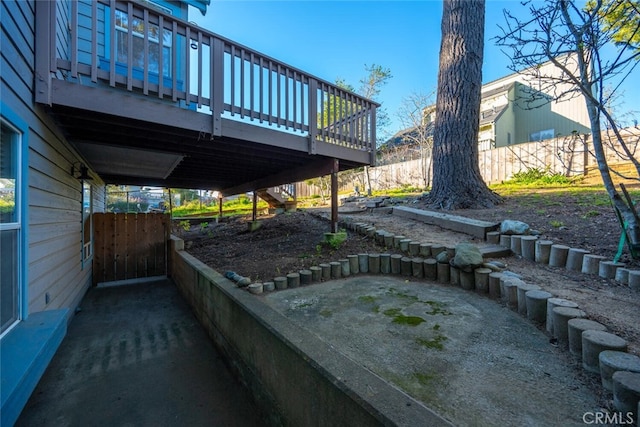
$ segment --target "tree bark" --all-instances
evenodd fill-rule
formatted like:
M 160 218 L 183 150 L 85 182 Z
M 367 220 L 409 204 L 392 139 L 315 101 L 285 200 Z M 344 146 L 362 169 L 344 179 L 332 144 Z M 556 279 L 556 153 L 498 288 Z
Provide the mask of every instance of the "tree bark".
M 485 0 L 443 0 L 442 35 L 434 133 L 433 160 L 433 188 L 429 195 L 429 203 L 434 207 L 446 209 L 481 207 L 491 207 L 500 202 L 502 198 L 487 188 L 481 176 L 478 163 L 478 140 L 482 77 Z

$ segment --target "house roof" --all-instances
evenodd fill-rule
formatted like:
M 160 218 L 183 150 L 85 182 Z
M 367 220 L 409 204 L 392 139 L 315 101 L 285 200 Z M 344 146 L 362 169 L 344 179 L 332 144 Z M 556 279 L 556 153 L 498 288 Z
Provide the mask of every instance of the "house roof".
M 382 148 L 390 148 L 405 145 L 411 145 L 418 135 L 418 129 L 414 125 L 414 127 L 403 129 L 399 131 L 383 144 Z M 507 105 L 506 105 L 490 110 L 482 111 L 480 115 L 480 126 L 495 122 L 507 108 Z M 508 92 L 517 82 L 511 81 L 501 86 L 482 92 L 482 101 L 501 93 Z M 434 123 L 432 122 L 427 124 L 426 135 L 432 137 L 434 128 L 433 129 Z M 425 107 L 425 110 L 435 110 L 435 104 Z
M 386 141 L 380 148 L 383 150 L 397 147 L 405 145 L 411 145 L 423 134 L 422 136 L 433 137 L 434 129 L 434 123 L 431 122 L 426 125 L 426 129 L 421 132 L 416 126 L 398 131 L 398 132 Z M 482 111 L 480 115 L 480 126 L 495 122 L 507 108 L 509 105 L 504 105 L 493 109 Z
M 398 131 L 379 148 L 383 150 L 406 145 L 412 145 L 421 137 L 433 137 L 434 122 L 426 123 L 426 128 L 421 130 L 416 126 Z
M 495 122 L 506 109 L 507 109 L 508 105 L 504 105 L 490 110 L 482 111 L 480 115 L 480 124 L 481 126 L 486 124 Z
M 204 15 L 205 15 L 207 11 L 207 7 L 210 3 L 210 0 L 181 0 L 182 2 L 192 6 L 198 9 Z
M 515 85 L 515 84 L 518 83 L 513 81 L 509 83 L 489 90 L 484 91 L 483 90 L 481 94 L 482 100 L 487 99 L 499 94 L 510 91 Z M 491 86 L 485 85 L 483 87 L 489 87 Z

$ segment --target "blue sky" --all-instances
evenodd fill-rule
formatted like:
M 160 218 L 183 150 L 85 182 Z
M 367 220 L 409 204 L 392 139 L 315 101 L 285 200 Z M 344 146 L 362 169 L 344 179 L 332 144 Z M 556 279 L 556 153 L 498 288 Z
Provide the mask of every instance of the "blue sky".
M 207 29 L 330 82 L 340 78 L 356 87 L 366 74 L 365 65 L 377 64 L 390 69 L 393 77 L 383 89 L 379 97 L 392 121 L 389 131 L 393 133 L 403 127 L 398 117 L 405 99 L 415 93 L 429 94 L 435 90 L 437 80 L 442 2 L 438 0 L 406 1 L 318 1 L 296 0 L 281 1 L 263 0 L 250 1 L 236 0 L 212 0 L 205 17 L 194 9 L 190 11 L 190 20 Z M 507 67 L 511 62 L 490 39 L 499 34 L 498 24 L 504 24 L 503 9 L 526 11 L 517 0 L 487 0 L 486 7 L 485 40 L 483 83 L 500 78 L 510 73 Z M 629 84 L 625 89 L 625 100 L 640 100 L 640 87 Z M 630 110 L 640 110 L 639 106 L 626 102 L 623 108 Z

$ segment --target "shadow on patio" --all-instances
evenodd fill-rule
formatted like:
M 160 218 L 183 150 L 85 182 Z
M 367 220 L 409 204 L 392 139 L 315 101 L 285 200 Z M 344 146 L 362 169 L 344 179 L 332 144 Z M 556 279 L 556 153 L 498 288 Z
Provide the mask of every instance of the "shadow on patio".
M 168 279 L 155 282 L 117 287 L 91 288 L 81 304 L 81 310 L 72 320 L 66 337 L 24 409 L 16 425 L 21 426 L 63 425 L 68 426 L 96 426 L 133 425 L 146 426 L 187 425 L 192 426 L 219 425 L 230 426 L 265 425 L 260 412 L 254 404 L 248 392 L 232 375 L 215 348 L 172 282 Z

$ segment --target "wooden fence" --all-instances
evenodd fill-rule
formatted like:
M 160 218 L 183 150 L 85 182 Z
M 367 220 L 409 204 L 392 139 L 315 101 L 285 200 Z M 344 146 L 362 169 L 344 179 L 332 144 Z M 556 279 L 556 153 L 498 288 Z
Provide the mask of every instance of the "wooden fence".
M 585 141 L 583 136 L 570 136 L 563 138 L 557 138 L 483 150 L 478 153 L 479 166 L 482 177 L 487 184 L 497 183 L 511 179 L 514 173 L 531 169 L 545 170 L 567 176 L 587 175 L 597 164 L 593 152 L 593 146 L 589 139 Z M 369 168 L 372 190 L 385 190 L 407 186 L 423 188 L 432 183 L 431 158 L 417 159 Z M 603 146 L 607 160 L 612 168 L 629 161 L 629 159 L 614 138 L 606 132 L 603 132 Z M 637 158 L 640 148 L 640 129 L 631 128 L 623 130 L 623 136 L 632 155 Z M 348 180 L 341 180 L 339 192 L 353 192 L 356 185 L 364 192 L 364 178 L 363 173 L 351 175 Z M 321 193 L 318 185 L 310 185 L 298 182 L 296 190 L 298 195 L 303 197 Z
M 147 214 L 117 213 L 94 213 L 94 235 L 95 249 L 93 265 L 93 284 L 166 275 L 167 271 L 167 246 L 170 230 L 170 218 L 168 214 L 155 213 Z

